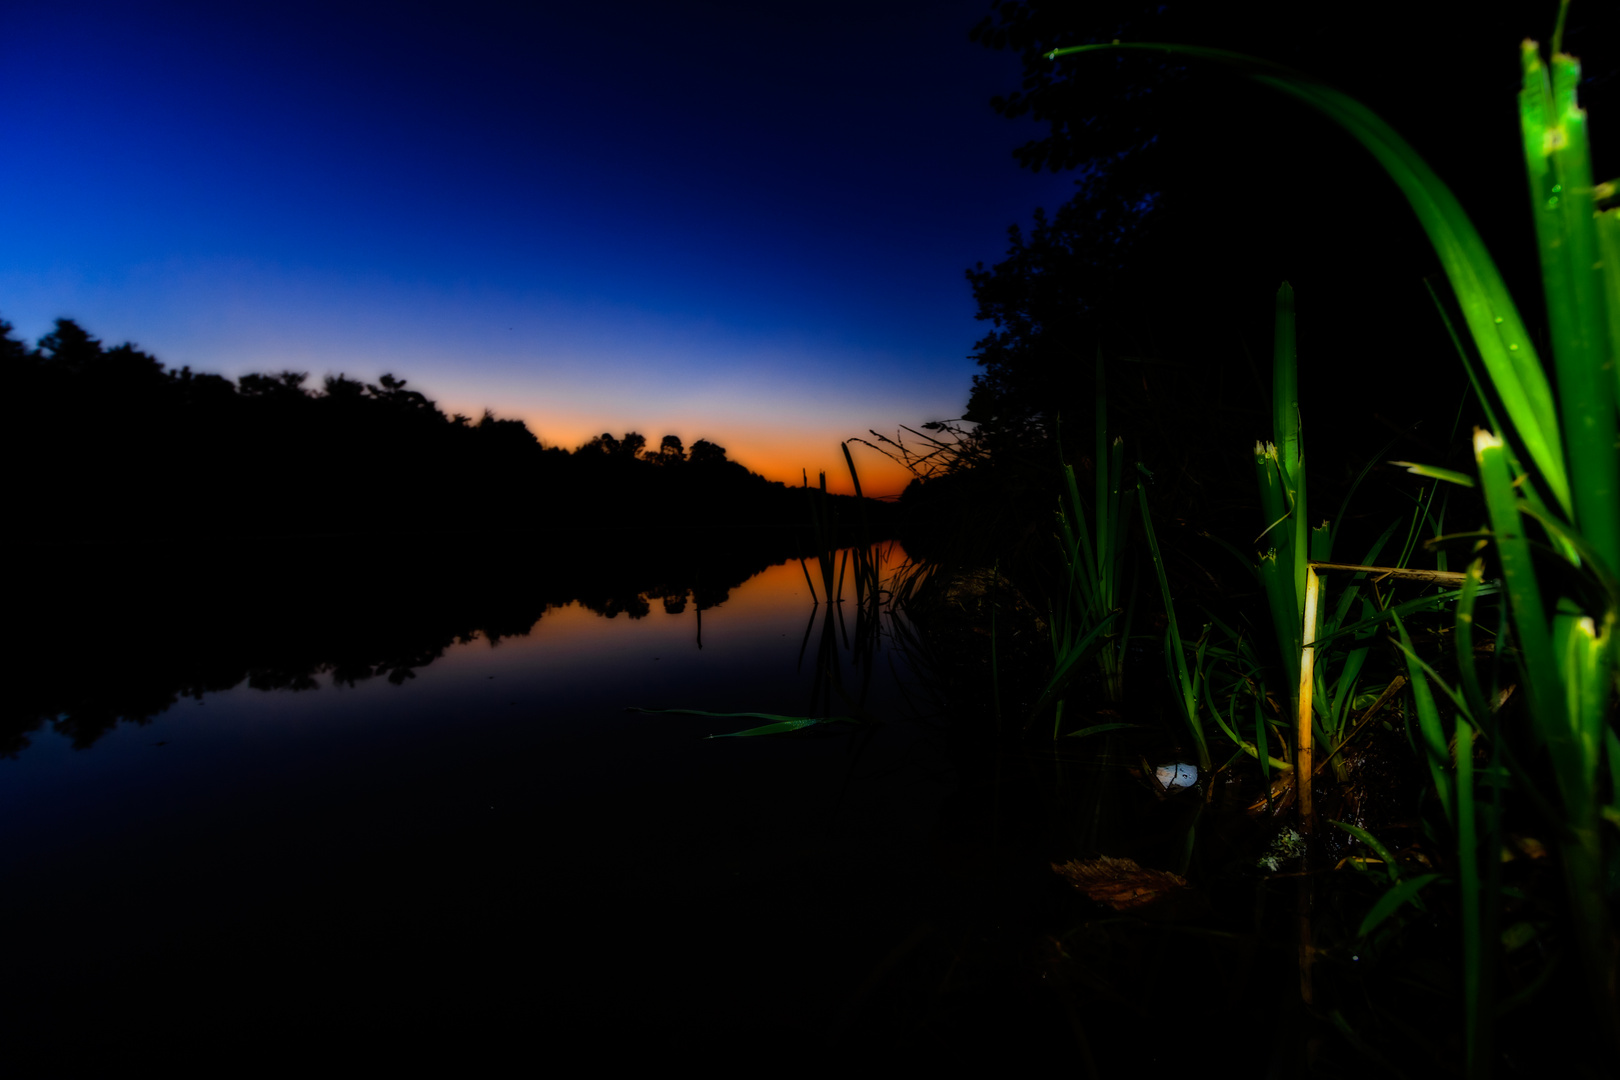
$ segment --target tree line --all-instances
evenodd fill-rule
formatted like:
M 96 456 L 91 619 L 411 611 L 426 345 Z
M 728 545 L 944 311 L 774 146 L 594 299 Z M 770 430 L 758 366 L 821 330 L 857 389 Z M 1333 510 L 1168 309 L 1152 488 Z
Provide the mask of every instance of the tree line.
M 677 435 L 665 435 L 654 448 L 640 432 L 598 436 L 572 451 L 544 444 L 520 419 L 447 414 L 407 380 L 385 373 L 373 384 L 338 373 L 310 387 L 308 373 L 286 370 L 237 378 L 171 368 L 130 342 L 108 347 L 72 319 L 63 318 L 31 348 L 13 334 L 13 325 L 0 319 L 0 362 L 15 396 L 10 433 L 20 506 L 35 540 L 141 538 L 203 534 L 335 533 L 374 530 L 467 533 L 507 530 L 689 526 L 808 526 L 805 493 L 763 478 L 728 458 L 724 446 L 700 438 L 688 449 Z M 868 501 L 868 518 L 882 520 L 888 508 Z

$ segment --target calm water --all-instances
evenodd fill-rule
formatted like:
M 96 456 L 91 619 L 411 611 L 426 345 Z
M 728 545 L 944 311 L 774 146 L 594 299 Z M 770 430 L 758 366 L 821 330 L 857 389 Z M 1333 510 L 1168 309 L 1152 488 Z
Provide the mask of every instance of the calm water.
M 284 564 L 291 578 L 213 592 L 121 571 L 110 585 L 55 566 L 44 577 L 79 589 L 37 601 L 20 694 L 55 718 L 12 717 L 14 757 L 0 761 L 0 865 L 12 938 L 8 1038 L 66 1069 L 101 1059 L 171 1061 L 262 1045 L 291 1053 L 323 1041 L 355 1054 L 503 1052 L 517 1041 L 625 1042 L 615 1053 L 653 1055 L 658 1041 L 714 1041 L 701 1025 L 731 1014 L 746 1028 L 723 1041 L 736 1052 L 785 1039 L 818 1046 L 881 957 L 910 931 L 938 809 L 952 786 L 951 768 L 915 713 L 906 658 L 883 633 L 859 647 L 852 602 L 828 635 L 797 559 L 770 566 L 734 585 L 712 560 L 688 588 L 672 570 L 656 585 L 605 586 L 601 575 L 570 587 L 562 556 L 526 559 L 527 575 L 489 567 L 506 557 L 468 552 L 415 558 L 390 589 L 355 601 L 306 551 L 259 551 L 198 572 L 216 583 L 244 579 L 243 567 Z M 627 712 L 627 706 L 816 714 L 851 712 L 833 685 L 886 725 L 773 739 L 702 739 L 755 722 Z M 363 582 L 370 556 L 349 551 L 345 581 Z M 887 570 L 904 561 L 899 547 L 886 546 Z

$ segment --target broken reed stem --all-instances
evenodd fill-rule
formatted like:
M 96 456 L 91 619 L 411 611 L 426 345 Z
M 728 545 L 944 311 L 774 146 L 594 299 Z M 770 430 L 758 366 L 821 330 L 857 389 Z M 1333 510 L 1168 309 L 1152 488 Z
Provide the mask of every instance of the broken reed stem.
M 1341 571 L 1373 573 L 1375 582 L 1390 578 L 1419 581 L 1461 587 L 1466 575 L 1460 572 L 1346 564 L 1313 561 L 1308 564 L 1314 571 Z
M 1354 739 L 1408 681 L 1405 675 L 1396 675 L 1380 696 L 1367 711 L 1352 732 L 1319 763 L 1315 767 L 1313 777 L 1318 774 L 1331 763 L 1332 759 Z
M 1465 574 L 1310 561 L 1306 565 L 1305 600 L 1302 630 L 1295 769 L 1300 828 L 1305 841 L 1305 869 L 1308 870 L 1314 829 L 1313 781 L 1318 770 L 1314 760 L 1314 733 L 1312 707 L 1314 680 L 1315 637 L 1320 593 L 1320 571 L 1349 571 L 1375 574 L 1375 580 L 1394 578 L 1440 584 L 1462 585 Z M 1314 1001 L 1312 931 L 1315 886 L 1307 873 L 1301 877 L 1298 888 L 1299 971 L 1301 1001 L 1308 1006 Z M 1365 716 L 1353 735 L 1375 715 L 1397 688 L 1392 684 Z M 1321 762 L 1324 767 L 1332 758 L 1336 749 Z

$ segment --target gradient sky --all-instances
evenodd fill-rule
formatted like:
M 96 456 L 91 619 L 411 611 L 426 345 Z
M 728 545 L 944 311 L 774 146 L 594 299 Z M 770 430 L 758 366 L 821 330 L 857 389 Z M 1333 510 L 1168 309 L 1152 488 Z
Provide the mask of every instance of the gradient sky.
M 710 439 L 773 480 L 825 468 L 835 489 L 845 489 L 841 439 L 961 414 L 975 367 L 966 355 L 982 332 L 963 269 L 1003 257 L 1008 225 L 1067 198 L 1072 178 L 1020 171 L 1009 152 L 1039 129 L 995 116 L 987 99 L 1018 87 L 1018 58 L 967 41 L 988 0 L 768 3 L 144 4 L 13 0 L 0 42 L 0 313 L 30 343 L 67 315 L 110 344 L 130 339 L 168 364 L 236 376 L 256 369 L 403 376 L 449 411 L 523 417 L 544 442 L 572 447 L 603 430 Z M 867 451 L 868 491 L 896 492 L 906 477 Z

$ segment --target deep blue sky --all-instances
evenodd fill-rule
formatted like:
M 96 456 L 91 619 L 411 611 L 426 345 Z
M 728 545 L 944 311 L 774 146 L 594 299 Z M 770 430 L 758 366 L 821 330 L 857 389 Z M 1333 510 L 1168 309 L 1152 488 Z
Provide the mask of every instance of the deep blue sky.
M 232 374 L 268 369 L 408 377 L 448 409 L 522 416 L 545 441 L 571 446 L 604 429 L 710 438 L 772 478 L 796 477 L 800 464 L 841 476 L 840 438 L 960 414 L 974 368 L 966 353 L 982 332 L 962 270 L 1004 255 L 1007 225 L 1066 198 L 1072 179 L 1020 171 L 1009 152 L 1038 129 L 995 116 L 987 99 L 1018 86 L 1018 58 L 967 41 L 988 0 L 787 3 L 129 4 L 53 0 L 8 4 L 0 50 L 0 310 L 31 341 L 67 314 L 110 343 L 131 339 L 169 364 Z

